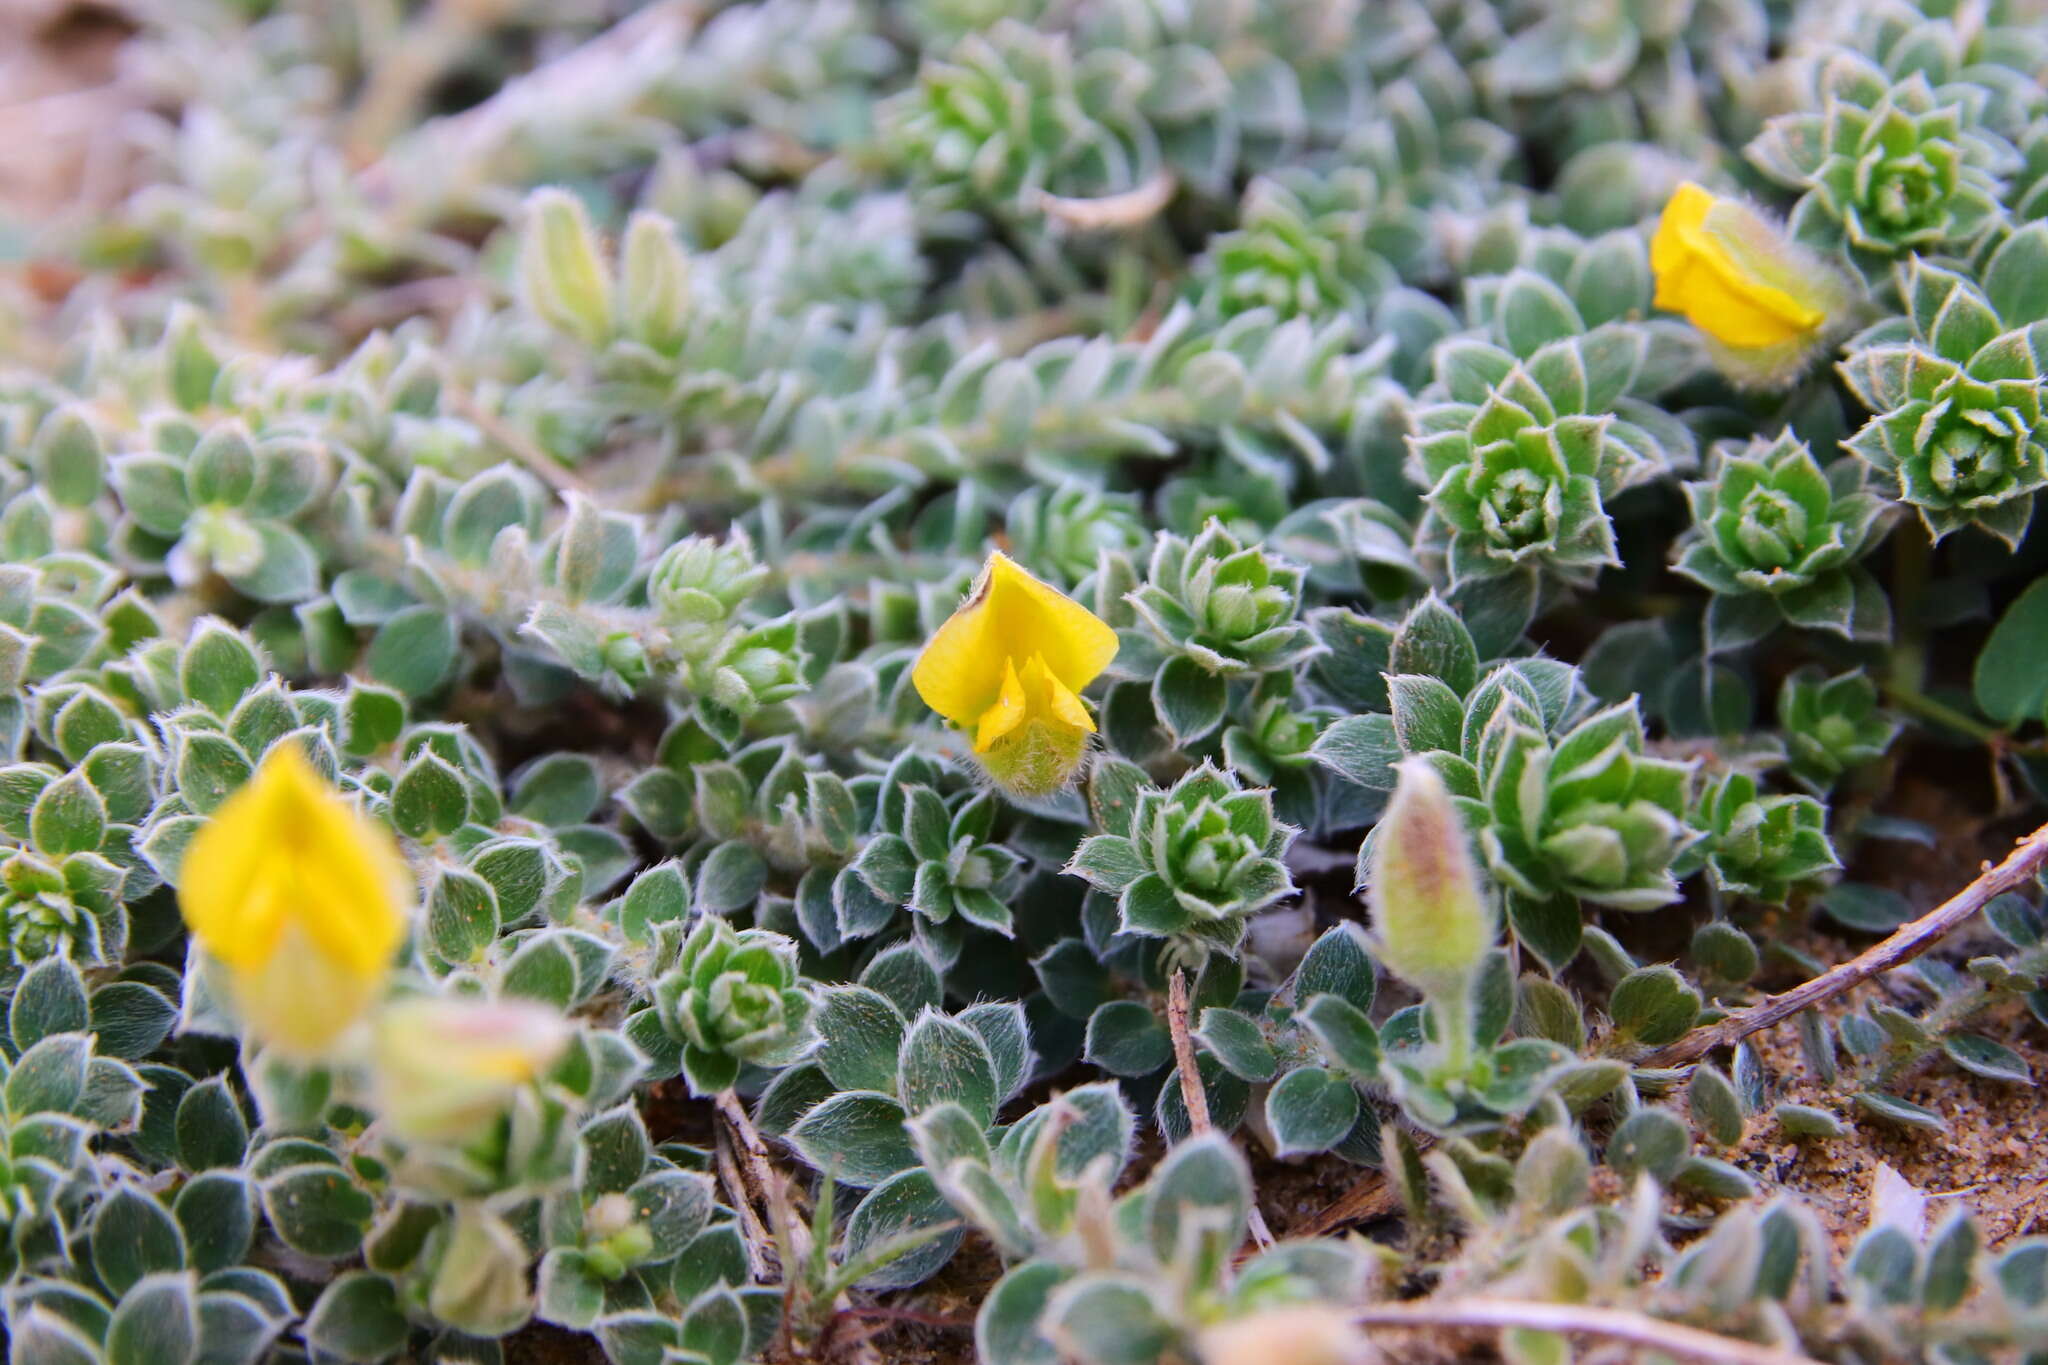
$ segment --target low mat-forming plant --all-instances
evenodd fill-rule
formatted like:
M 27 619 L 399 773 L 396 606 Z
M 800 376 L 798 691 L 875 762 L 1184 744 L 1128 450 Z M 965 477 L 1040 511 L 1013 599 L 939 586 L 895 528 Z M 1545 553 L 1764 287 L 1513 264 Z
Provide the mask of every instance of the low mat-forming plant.
M 1959 1140 L 1941 1213 L 1889 1167 L 1865 1209 L 1804 1195 L 1798 1152 L 1833 1143 L 1917 1172 L 1987 1096 L 2021 1110 L 2048 1015 L 2041 837 L 1969 880 L 2048 800 L 2048 603 L 2033 505 L 2048 480 L 2048 39 L 2024 4 L 1623 0 L 1609 5 L 796 0 L 560 7 L 178 2 L 55 8 L 50 36 L 98 28 L 125 49 L 64 207 L 0 201 L 0 1312 L 13 1365 L 500 1364 L 557 1345 L 622 1365 L 881 1360 L 908 1346 L 995 1365 L 1341 1365 L 1481 1330 L 1517 1365 L 1621 1345 L 1667 1358 L 1965 1361 L 2048 1357 L 2048 1248 L 1966 1207 L 2004 1168 Z

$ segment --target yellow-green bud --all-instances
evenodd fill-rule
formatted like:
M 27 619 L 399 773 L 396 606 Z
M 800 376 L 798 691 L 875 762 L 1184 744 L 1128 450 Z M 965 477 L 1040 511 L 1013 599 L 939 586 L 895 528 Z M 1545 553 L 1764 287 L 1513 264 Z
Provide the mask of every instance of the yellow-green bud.
M 499 1218 L 473 1205 L 460 1205 L 455 1214 L 453 1230 L 429 1292 L 427 1309 L 439 1320 L 473 1336 L 499 1337 L 521 1326 L 530 1318 L 533 1305 L 527 1282 L 528 1255 L 516 1232 Z
M 677 236 L 675 224 L 660 214 L 646 211 L 635 213 L 627 225 L 622 248 L 622 277 L 619 304 L 625 330 L 633 339 L 657 351 L 669 351 L 680 343 L 687 328 L 691 301 L 689 261 Z
M 1202 1365 L 1362 1365 L 1377 1357 L 1363 1332 L 1342 1308 L 1322 1304 L 1299 1304 L 1272 1308 L 1207 1328 L 1199 1334 L 1197 1345 Z
M 560 189 L 542 188 L 528 198 L 517 273 L 526 307 L 542 320 L 596 348 L 612 339 L 612 283 L 595 234 L 581 201 Z
M 1368 901 L 1381 959 L 1388 969 L 1436 1001 L 1462 997 L 1476 968 L 1497 937 L 1495 912 L 1472 859 L 1463 822 L 1440 776 L 1427 760 L 1413 756 L 1401 763 L 1395 793 L 1374 835 Z
M 375 1021 L 370 1055 L 376 1104 L 390 1130 L 411 1142 L 448 1142 L 477 1136 L 504 1110 L 514 1091 L 545 1071 L 568 1045 L 571 1029 L 557 1011 L 525 1000 L 494 1002 L 446 997 L 418 997 L 390 1004 Z

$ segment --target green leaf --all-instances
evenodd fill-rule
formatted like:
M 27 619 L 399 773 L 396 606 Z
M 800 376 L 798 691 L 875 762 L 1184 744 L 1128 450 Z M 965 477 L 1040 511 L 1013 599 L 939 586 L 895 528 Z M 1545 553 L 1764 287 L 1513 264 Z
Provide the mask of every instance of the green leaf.
M 179 664 L 179 684 L 185 695 L 223 718 L 229 715 L 245 693 L 256 686 L 262 674 L 261 660 L 247 639 L 218 621 L 203 621 L 184 651 Z
M 406 608 L 391 617 L 372 637 L 365 663 L 370 676 L 406 697 L 417 698 L 432 693 L 452 676 L 457 662 L 458 634 L 455 620 L 445 609 L 421 605 Z
M 17 1059 L 3 1086 L 6 1111 L 17 1118 L 39 1112 L 69 1112 L 85 1093 L 89 1059 L 92 1054 L 92 1038 L 82 1033 L 49 1034 L 30 1047 Z
M 469 791 L 461 772 L 430 749 L 422 750 L 400 776 L 391 795 L 391 819 L 400 832 L 414 839 L 426 840 L 455 832 L 469 815 Z
M 1164 1068 L 1171 1061 L 1173 1044 L 1168 1027 L 1142 1003 L 1127 1000 L 1113 1001 L 1098 1008 L 1088 1020 L 1083 1058 L 1116 1076 L 1143 1077 Z
M 1987 716 L 2009 727 L 2042 715 L 2044 699 L 2048 699 L 2048 670 L 2039 665 L 2048 655 L 2048 578 L 2032 582 L 2006 610 L 1986 640 L 1975 661 L 1972 681 L 1974 700 Z
M 1307 951 L 1295 973 L 1293 991 L 1297 1009 L 1323 993 L 1339 996 L 1361 1012 L 1371 1012 L 1376 996 L 1376 969 L 1367 949 L 1363 931 L 1357 924 L 1345 921 L 1324 932 Z
M 1205 1045 L 1231 1073 L 1249 1081 L 1262 1082 L 1272 1079 L 1277 1072 L 1278 1061 L 1272 1045 L 1266 1040 L 1254 1018 L 1233 1009 L 1212 1007 L 1202 1011 L 1193 1036 Z
M 289 1247 L 305 1255 L 325 1259 L 340 1259 L 359 1253 L 374 1210 L 371 1198 L 335 1166 L 321 1164 L 293 1167 L 273 1175 L 263 1186 L 264 1205 L 272 1228 Z
M 1154 1302 L 1150 1287 L 1141 1279 L 1119 1272 L 1105 1272 L 1080 1279 L 1056 1293 L 1046 1308 L 1043 1325 L 1061 1339 L 1071 1341 L 1090 1365 L 1151 1365 L 1168 1357 L 1176 1334 Z
M 410 1327 L 399 1303 L 394 1282 L 382 1275 L 356 1270 L 338 1277 L 324 1287 L 299 1332 L 308 1345 L 321 1353 L 357 1365 L 372 1365 L 397 1353 L 405 1345 Z
M 31 841 L 38 852 L 53 860 L 72 853 L 99 850 L 104 837 L 107 819 L 106 805 L 83 771 L 74 770 L 46 786 L 35 801 L 30 818 Z
M 1947 1121 L 1934 1112 L 1923 1107 L 1884 1093 L 1875 1091 L 1861 1091 L 1852 1096 L 1852 1101 L 1860 1111 L 1885 1123 L 1930 1132 L 1946 1132 Z
M 1654 1047 L 1675 1041 L 1689 1030 L 1702 1009 L 1700 996 L 1674 968 L 1662 965 L 1637 969 L 1615 985 L 1608 1008 L 1619 1032 L 1634 1042 Z
M 158 1273 L 123 1288 L 107 1330 L 104 1354 L 106 1365 L 191 1365 L 199 1359 L 201 1336 L 200 1296 L 195 1282 L 190 1274 Z
M 1642 1109 L 1624 1120 L 1610 1137 L 1606 1153 L 1607 1164 L 1626 1179 L 1647 1172 L 1661 1182 L 1669 1183 L 1689 1153 L 1690 1140 L 1684 1123 L 1668 1111 L 1657 1109 Z
M 16 1049 L 25 1049 L 53 1034 L 82 1032 L 89 1027 L 90 1013 L 84 980 L 77 966 L 66 957 L 51 957 L 33 965 L 17 984 L 8 1008 L 9 1032 Z
M 1225 677 L 1205 670 L 1191 658 L 1176 655 L 1156 675 L 1152 693 L 1155 709 L 1176 744 L 1183 747 L 1212 732 L 1225 716 L 1229 688 Z
M 1835 1115 L 1824 1109 L 1789 1102 L 1777 1105 L 1773 1112 L 1775 1120 L 1786 1135 L 1795 1139 L 1831 1139 L 1846 1136 L 1849 1130 Z
M 1987 263 L 1983 275 L 1984 293 L 2006 329 L 2021 328 L 2048 318 L 2048 224 L 2036 221 L 2021 227 L 2003 242 Z
M 1348 1079 L 1317 1067 L 1301 1067 L 1287 1073 L 1266 1095 L 1266 1120 L 1278 1143 L 1277 1155 L 1284 1157 L 1330 1150 L 1348 1134 L 1358 1118 L 1361 1103 L 1357 1092 Z
M 1155 1169 L 1145 1185 L 1141 1214 L 1143 1231 L 1160 1263 L 1186 1266 L 1194 1283 L 1206 1282 L 1205 1270 L 1215 1271 L 1242 1240 L 1252 1201 L 1251 1176 L 1244 1157 L 1226 1136 L 1213 1132 L 1194 1136 L 1172 1148 Z
M 246 1153 L 250 1129 L 223 1076 L 212 1076 L 192 1086 L 179 1101 L 175 1127 L 180 1162 L 188 1171 L 201 1172 L 217 1168 L 239 1168 Z
M 885 1262 L 859 1280 L 857 1286 L 869 1292 L 906 1288 L 932 1277 L 952 1258 L 964 1237 L 965 1229 L 926 1171 L 915 1169 L 899 1173 L 872 1189 L 848 1219 L 840 1258 L 846 1264 Z M 932 1229 L 951 1224 L 950 1230 L 933 1237 Z
M 1732 1082 L 1720 1070 L 1705 1064 L 1696 1067 L 1688 1087 L 1689 1107 L 1695 1126 L 1717 1145 L 1730 1148 L 1741 1141 L 1744 1125 L 1743 1110 Z
M 186 1240 L 173 1214 L 149 1194 L 131 1186 L 121 1186 L 105 1197 L 95 1212 L 91 1230 L 93 1268 L 100 1280 L 117 1296 L 125 1294 L 147 1275 L 180 1271 L 187 1267 Z
M 501 989 L 506 996 L 535 1000 L 563 1009 L 569 1008 L 578 996 L 578 963 L 572 951 L 558 933 L 542 933 L 525 940 L 505 965 L 501 979 Z
M 1959 1066 L 1973 1074 L 1989 1079 L 2031 1085 L 2033 1080 L 2029 1064 L 2018 1053 L 1991 1039 L 1975 1033 L 1950 1034 L 1943 1039 L 1942 1046 L 1947 1056 Z
M 981 1035 L 953 1019 L 928 1009 L 914 1021 L 904 1042 L 899 1065 L 901 1101 L 912 1116 L 938 1103 L 957 1103 L 984 1125 L 992 1123 L 998 1099 L 993 1059 Z
M 814 1021 L 819 1043 L 809 1060 L 821 1068 L 838 1090 L 895 1091 L 898 1057 L 907 1028 L 903 1015 L 887 997 L 866 986 L 840 985 L 824 988 L 819 994 Z
M 839 1182 L 859 1188 L 876 1186 L 893 1174 L 916 1165 L 916 1157 L 904 1128 L 905 1112 L 901 1105 L 889 1095 L 865 1091 L 850 1091 L 833 1095 L 804 1114 L 789 1131 L 788 1140 L 802 1158 L 817 1170 L 829 1172 Z
M 1034 1260 L 1018 1265 L 1007 1272 L 989 1292 L 976 1318 L 976 1347 L 987 1365 L 1059 1365 L 1060 1353 L 1042 1333 L 1041 1326 L 1050 1296 L 1074 1273 L 1051 1262 Z
M 1831 888 L 1819 898 L 1819 907 L 1833 919 L 1848 928 L 1870 933 L 1885 934 L 1914 918 L 1913 906 L 1906 898 L 1894 890 L 1862 883 L 1842 882 Z

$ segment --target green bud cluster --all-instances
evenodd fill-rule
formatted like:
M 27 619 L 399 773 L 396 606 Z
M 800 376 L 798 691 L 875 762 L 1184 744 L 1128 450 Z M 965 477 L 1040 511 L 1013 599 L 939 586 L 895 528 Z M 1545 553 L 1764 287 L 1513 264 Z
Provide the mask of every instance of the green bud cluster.
M 739 1077 L 741 1065 L 784 1066 L 797 1059 L 810 1044 L 811 1001 L 797 967 L 795 943 L 781 935 L 758 929 L 737 930 L 714 915 L 706 915 L 679 945 L 674 963 L 654 979 L 654 1000 L 663 1027 L 682 1044 L 682 1067 L 694 1092 L 707 1095 L 730 1089 Z

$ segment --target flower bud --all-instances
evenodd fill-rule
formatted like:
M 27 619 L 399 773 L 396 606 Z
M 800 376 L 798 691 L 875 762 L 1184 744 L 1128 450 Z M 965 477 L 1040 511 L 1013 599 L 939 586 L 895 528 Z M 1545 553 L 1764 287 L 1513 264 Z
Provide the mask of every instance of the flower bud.
M 440 1143 L 470 1137 L 499 1113 L 514 1090 L 538 1077 L 561 1053 L 570 1037 L 567 1021 L 552 1009 L 521 1001 L 488 1002 L 455 998 L 423 997 L 396 1002 L 381 1012 L 373 1029 L 372 1058 L 376 1103 L 388 1127 L 403 1139 Z
M 1364 1334 L 1341 1308 L 1323 1304 L 1302 1304 L 1272 1308 L 1204 1329 L 1196 1340 L 1201 1365 L 1363 1365 L 1377 1357 Z
M 659 557 L 649 575 L 648 595 L 667 626 L 678 632 L 698 628 L 708 631 L 722 628 L 739 606 L 754 593 L 768 574 L 767 568 L 757 562 L 750 540 L 737 530 L 724 543 L 705 536 L 690 536 L 673 544 Z
M 1496 916 L 1471 857 L 1463 822 L 1440 776 L 1426 758 L 1412 757 L 1401 763 L 1393 799 L 1374 833 L 1368 900 L 1381 958 L 1386 967 L 1436 1001 L 1460 997 L 1497 934 Z
M 524 305 L 540 319 L 596 348 L 605 344 L 613 333 L 611 282 L 594 231 L 580 200 L 559 189 L 543 188 L 529 196 L 518 264 L 518 277 Z
M 691 302 L 688 259 L 678 239 L 675 224 L 660 214 L 645 211 L 634 214 L 627 226 L 622 248 L 622 277 L 619 303 L 625 330 L 632 339 L 657 351 L 669 351 L 679 345 L 687 328 Z
M 528 1253 L 515 1232 L 500 1219 L 477 1206 L 466 1204 L 457 1207 L 453 1230 L 429 1290 L 428 1309 L 438 1321 L 477 1337 L 499 1337 L 519 1328 L 532 1316 L 532 1302 L 527 1282 Z

